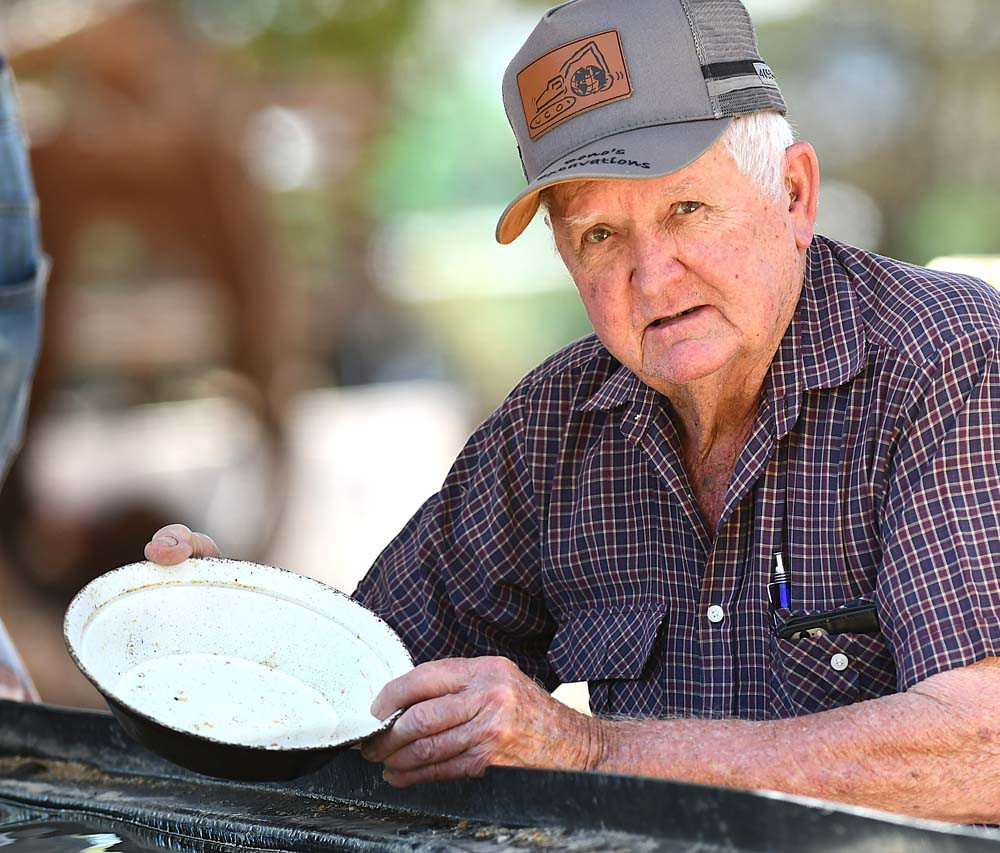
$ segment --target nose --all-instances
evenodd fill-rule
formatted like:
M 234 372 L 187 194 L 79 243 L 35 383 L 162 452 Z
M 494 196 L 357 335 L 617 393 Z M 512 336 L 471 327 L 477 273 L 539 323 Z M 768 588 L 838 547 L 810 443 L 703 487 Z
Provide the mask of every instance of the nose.
M 679 257 L 677 241 L 673 236 L 660 230 L 646 234 L 634 234 L 632 241 L 632 265 L 630 281 L 636 292 L 643 295 L 655 295 L 679 280 L 684 271 L 684 266 Z

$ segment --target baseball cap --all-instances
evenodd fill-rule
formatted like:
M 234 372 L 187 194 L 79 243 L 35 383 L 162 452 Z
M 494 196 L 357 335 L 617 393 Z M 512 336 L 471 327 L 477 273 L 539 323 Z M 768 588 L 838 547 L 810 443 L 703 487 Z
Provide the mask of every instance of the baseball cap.
M 497 241 L 508 244 L 521 233 L 539 209 L 538 191 L 553 184 L 579 179 L 646 178 L 670 174 L 693 162 L 715 142 L 734 117 L 762 110 L 787 111 L 773 72 L 759 55 L 753 23 L 740 0 L 570 0 L 548 10 L 506 70 L 503 83 L 503 103 L 517 142 L 527 186 L 504 210 L 497 227 Z

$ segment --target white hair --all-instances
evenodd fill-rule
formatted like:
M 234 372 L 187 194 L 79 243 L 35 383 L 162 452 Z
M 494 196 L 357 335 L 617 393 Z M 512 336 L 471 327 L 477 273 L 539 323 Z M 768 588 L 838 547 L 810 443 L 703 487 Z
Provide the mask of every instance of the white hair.
M 795 141 L 794 131 L 783 114 L 773 111 L 760 111 L 734 118 L 720 139 L 742 174 L 749 178 L 763 197 L 776 200 L 784 195 L 784 166 L 786 149 Z
M 784 161 L 786 149 L 796 140 L 794 130 L 784 115 L 775 111 L 758 111 L 745 115 L 736 117 L 715 144 L 723 144 L 741 173 L 751 180 L 762 197 L 776 200 L 784 196 Z M 551 188 L 547 187 L 540 192 L 540 206 L 547 211 L 551 197 Z

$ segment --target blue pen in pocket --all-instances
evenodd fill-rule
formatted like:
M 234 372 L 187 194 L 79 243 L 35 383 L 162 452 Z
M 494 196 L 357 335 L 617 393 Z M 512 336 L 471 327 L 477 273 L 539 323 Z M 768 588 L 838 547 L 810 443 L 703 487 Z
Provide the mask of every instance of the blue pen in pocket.
M 771 605 L 773 609 L 789 609 L 791 605 L 790 586 L 789 576 L 784 566 L 782 552 L 777 552 L 773 554 L 772 562 L 771 581 L 768 586 Z

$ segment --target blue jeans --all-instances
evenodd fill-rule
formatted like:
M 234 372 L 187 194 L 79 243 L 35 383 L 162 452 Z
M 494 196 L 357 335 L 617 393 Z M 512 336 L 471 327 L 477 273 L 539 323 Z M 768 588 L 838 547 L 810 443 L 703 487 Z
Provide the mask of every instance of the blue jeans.
M 31 381 L 40 345 L 42 304 L 48 264 L 40 249 L 37 201 L 31 179 L 26 149 L 26 140 L 17 112 L 12 73 L 0 55 L 0 484 L 6 474 L 11 460 L 21 443 Z

